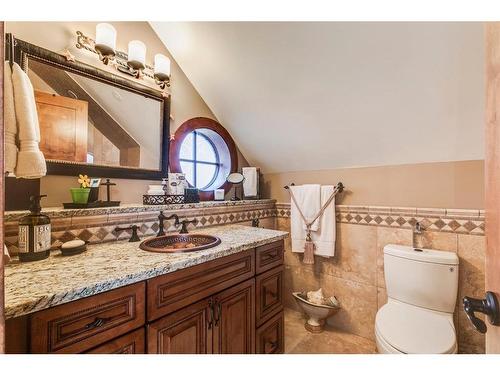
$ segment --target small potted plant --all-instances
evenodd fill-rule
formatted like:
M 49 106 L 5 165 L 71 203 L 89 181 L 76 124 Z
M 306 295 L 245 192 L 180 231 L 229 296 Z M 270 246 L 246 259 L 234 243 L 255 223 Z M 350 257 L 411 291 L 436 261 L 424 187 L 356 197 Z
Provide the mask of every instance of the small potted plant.
M 78 177 L 78 183 L 80 184 L 80 188 L 71 188 L 70 190 L 73 202 L 73 203 L 86 204 L 88 201 L 90 190 L 90 180 L 87 175 L 83 175 L 81 173 Z

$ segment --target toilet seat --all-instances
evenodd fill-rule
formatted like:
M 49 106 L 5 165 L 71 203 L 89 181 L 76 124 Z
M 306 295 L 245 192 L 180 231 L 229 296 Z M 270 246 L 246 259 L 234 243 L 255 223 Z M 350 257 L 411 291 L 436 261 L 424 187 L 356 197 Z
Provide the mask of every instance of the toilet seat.
M 377 314 L 375 324 L 375 331 L 377 340 L 382 347 L 383 351 L 390 353 L 427 354 L 447 354 L 457 352 L 456 335 L 451 314 L 447 314 L 434 311 L 395 301 L 390 301 L 380 309 Z

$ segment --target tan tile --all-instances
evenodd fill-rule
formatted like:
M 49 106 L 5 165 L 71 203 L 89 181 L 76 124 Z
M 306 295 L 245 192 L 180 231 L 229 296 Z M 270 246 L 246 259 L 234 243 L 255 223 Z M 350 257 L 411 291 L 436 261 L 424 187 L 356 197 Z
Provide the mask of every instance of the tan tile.
M 51 219 L 51 228 L 54 232 L 54 230 L 59 231 L 68 229 L 71 227 L 72 219 L 71 217 L 62 217 L 60 218 L 55 218 Z
M 383 248 L 388 244 L 407 245 L 411 247 L 413 239 L 413 233 L 411 229 L 388 228 L 384 227 L 377 227 L 377 258 L 376 262 L 377 266 L 377 278 L 376 285 L 380 287 L 385 288 L 384 268 L 383 267 L 384 265 Z
M 373 226 L 339 223 L 337 226 L 337 237 L 335 255 L 333 258 L 327 258 L 321 259 L 323 265 L 322 272 L 334 276 L 353 281 L 374 285 L 376 281 L 376 234 L 377 228 Z
M 259 227 L 269 229 L 274 229 L 276 226 L 274 217 L 271 217 L 267 218 L 263 218 L 259 219 Z
M 369 212 L 371 215 L 376 214 L 384 214 L 384 215 L 392 213 L 391 212 L 391 207 L 387 206 L 370 206 L 369 208 Z
M 412 216 L 416 215 L 417 211 L 417 208 L 413 207 L 391 207 L 391 213 L 394 214 L 408 216 Z
M 340 300 L 341 308 L 338 313 L 330 318 L 328 322 L 331 326 L 337 328 L 342 331 L 352 333 L 373 340 L 374 338 L 374 327 L 375 317 L 377 310 L 377 290 L 375 286 L 358 283 L 335 277 L 323 274 L 321 278 L 321 284 L 325 296 L 335 295 Z
M 285 266 L 284 275 L 284 306 L 295 310 L 299 310 L 295 300 L 292 295 L 292 292 L 298 292 L 316 290 L 320 288 L 320 278 L 319 274 L 315 274 L 305 267 Z
M 479 216 L 479 210 L 465 209 L 446 209 L 446 216 L 449 217 L 469 217 L 478 218 Z
M 282 218 L 280 217 L 276 219 L 276 229 L 279 230 L 290 232 L 290 219 L 288 218 Z
M 417 215 L 425 217 L 444 217 L 446 214 L 446 209 L 442 208 L 417 208 Z
M 446 251 L 457 252 L 458 244 L 458 238 L 456 233 L 439 232 L 424 230 L 422 234 L 415 236 L 415 242 L 416 247 L 426 248 L 430 249 Z
M 480 236 L 466 235 L 458 234 L 458 254 L 460 259 L 459 284 L 459 297 L 457 302 L 459 349 L 461 353 L 484 353 L 485 349 L 485 336 L 476 331 L 468 319 L 462 307 L 462 300 L 464 296 L 476 298 L 484 298 L 485 290 L 485 236 Z
M 90 216 L 73 216 L 71 219 L 71 228 L 75 229 L 76 228 L 83 228 L 93 226 L 103 225 L 107 225 L 108 223 L 108 215 L 94 215 Z
M 284 331 L 285 349 L 285 353 L 289 353 L 303 340 L 308 336 L 309 332 L 305 329 L 304 324 L 306 320 L 305 316 L 301 312 L 286 308 L 284 312 L 285 329 Z
M 387 303 L 387 292 L 385 288 L 377 288 L 377 304 L 378 310 L 384 305 Z
M 374 341 L 352 334 L 340 331 L 330 329 L 317 334 L 309 334 L 287 353 L 294 354 L 372 354 L 376 353 L 376 345 Z

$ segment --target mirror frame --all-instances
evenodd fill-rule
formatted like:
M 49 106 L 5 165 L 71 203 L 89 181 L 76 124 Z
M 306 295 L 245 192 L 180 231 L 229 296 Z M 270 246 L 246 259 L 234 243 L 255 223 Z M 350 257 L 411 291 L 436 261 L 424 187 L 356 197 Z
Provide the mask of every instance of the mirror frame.
M 170 95 L 166 95 L 162 91 L 148 87 L 137 80 L 132 80 L 79 61 L 68 61 L 66 57 L 59 54 L 16 38 L 11 34 L 5 34 L 6 59 L 18 63 L 23 70 L 27 72 L 29 61 L 31 59 L 80 75 L 156 100 L 161 102 L 162 107 L 161 132 L 161 141 L 160 170 L 154 170 L 124 167 L 96 165 L 47 161 L 47 175 L 56 175 L 77 176 L 82 173 L 94 177 L 158 180 L 168 175 L 170 127 Z

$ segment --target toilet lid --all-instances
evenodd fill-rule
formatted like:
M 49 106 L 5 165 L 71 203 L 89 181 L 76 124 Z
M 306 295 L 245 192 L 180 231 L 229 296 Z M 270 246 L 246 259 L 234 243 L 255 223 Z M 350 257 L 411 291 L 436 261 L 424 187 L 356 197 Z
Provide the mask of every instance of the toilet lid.
M 399 351 L 403 353 L 414 354 L 433 354 L 450 353 L 454 350 L 456 343 L 456 335 L 453 325 L 448 318 L 440 313 L 397 302 L 389 302 L 378 311 L 376 318 L 376 331 L 386 342 Z

